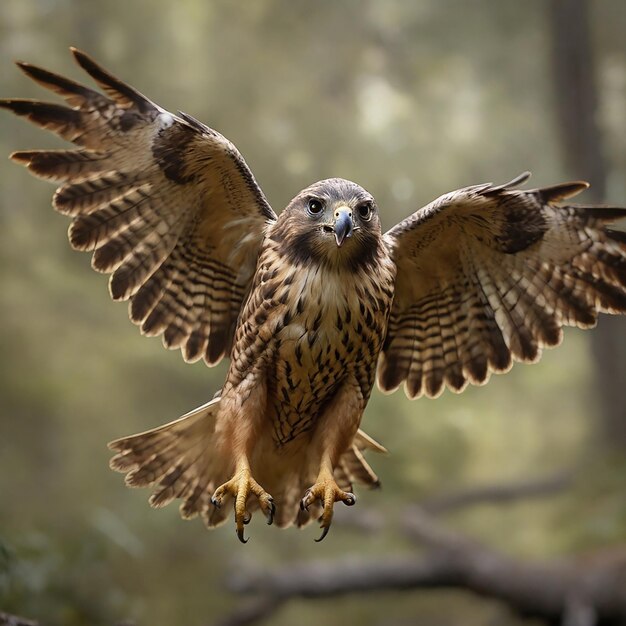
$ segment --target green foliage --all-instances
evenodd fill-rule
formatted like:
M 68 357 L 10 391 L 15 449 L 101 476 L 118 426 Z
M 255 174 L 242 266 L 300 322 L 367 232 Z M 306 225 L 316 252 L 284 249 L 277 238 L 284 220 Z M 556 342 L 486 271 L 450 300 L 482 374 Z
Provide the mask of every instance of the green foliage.
M 39 615 L 47 623 L 74 626 L 89 624 L 96 626 L 114 623 L 117 614 L 127 601 L 123 590 L 110 585 L 106 562 L 111 545 L 89 532 L 82 535 L 79 541 L 61 532 L 55 535 L 45 532 L 32 532 L 20 536 L 17 543 L 3 549 L 0 564 L 0 598 L 6 611 L 20 613 L 27 611 L 32 615 Z

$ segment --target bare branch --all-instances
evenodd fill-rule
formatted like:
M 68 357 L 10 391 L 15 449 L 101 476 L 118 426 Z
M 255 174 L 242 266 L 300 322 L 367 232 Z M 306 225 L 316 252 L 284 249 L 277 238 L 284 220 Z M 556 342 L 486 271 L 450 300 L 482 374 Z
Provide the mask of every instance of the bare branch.
M 275 612 L 282 604 L 284 601 L 271 595 L 263 595 L 252 599 L 245 603 L 223 619 L 218 620 L 214 626 L 246 626 L 254 624 Z
M 438 515 L 452 512 L 465 507 L 483 504 L 502 504 L 512 502 L 516 500 L 551 496 L 572 486 L 574 474 L 573 470 L 565 470 L 539 479 L 490 484 L 468 488 L 465 488 L 424 499 L 419 504 L 422 509 L 432 515 Z
M 479 543 L 437 526 L 429 516 L 416 508 L 410 512 L 407 532 L 425 544 L 425 555 L 408 558 L 398 557 L 374 560 L 355 559 L 338 562 L 310 562 L 268 571 L 248 572 L 233 576 L 229 582 L 230 590 L 242 595 L 256 594 L 255 598 L 224 620 L 218 622 L 220 626 L 237 626 L 252 624 L 274 612 L 284 603 L 294 598 L 323 598 L 353 593 L 392 590 L 458 588 L 505 602 L 521 615 L 570 624 L 600 625 L 626 619 L 626 596 L 623 592 L 626 550 L 612 552 L 611 558 L 587 559 L 584 564 L 574 560 L 532 563 L 517 561 Z
M 561 492 L 571 487 L 575 476 L 573 468 L 531 480 L 521 480 L 467 487 L 433 496 L 422 498 L 418 503 L 421 510 L 433 516 L 448 514 L 464 508 L 486 504 L 507 504 L 518 500 L 547 497 Z M 389 525 L 389 520 L 379 511 L 371 509 L 361 510 L 358 515 L 354 515 L 352 510 L 340 507 L 335 513 L 334 524 L 357 530 L 366 534 L 379 532 Z M 410 511 L 402 513 L 401 517 L 406 518 Z

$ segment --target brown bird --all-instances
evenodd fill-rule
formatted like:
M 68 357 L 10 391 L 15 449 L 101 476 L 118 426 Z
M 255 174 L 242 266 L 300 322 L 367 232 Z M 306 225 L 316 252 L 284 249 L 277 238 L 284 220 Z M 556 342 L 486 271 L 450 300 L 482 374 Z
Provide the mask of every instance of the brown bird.
M 93 251 L 93 269 L 111 274 L 109 286 L 113 300 L 128 300 L 130 317 L 146 336 L 162 335 L 166 348 L 180 348 L 186 361 L 204 360 L 210 367 L 229 354 L 230 365 L 224 386 L 209 403 L 164 426 L 112 442 L 112 469 L 127 473 L 127 485 L 155 487 L 150 503 L 157 508 L 179 497 L 184 519 L 200 514 L 209 528 L 222 523 L 234 503 L 236 531 L 241 542 L 252 512 L 258 508 L 281 527 L 320 518 L 323 539 L 330 527 L 335 501 L 353 505 L 352 483 L 376 486 L 379 480 L 363 456 L 365 450 L 385 450 L 358 428 L 377 374 L 382 391 L 393 391 L 403 383 L 408 397 L 438 396 L 446 386 L 456 392 L 487 381 L 491 372 L 506 372 L 514 361 L 535 362 L 544 348 L 561 342 L 563 325 L 587 328 L 596 324 L 598 312 L 626 312 L 626 235 L 606 225 L 626 215 L 626 209 L 559 204 L 588 187 L 583 181 L 524 191 L 515 188 L 529 177 L 527 173 L 504 185 L 481 184 L 449 193 L 421 209 L 382 235 L 376 200 L 359 185 L 342 179 L 321 180 L 299 193 L 277 217 L 236 147 L 221 135 L 184 113 L 169 113 L 103 69 L 81 51 L 71 49 L 77 63 L 102 87 L 103 94 L 31 64 L 17 63 L 27 76 L 64 98 L 68 106 L 34 100 L 6 99 L 0 105 L 79 146 L 76 150 L 16 151 L 11 157 L 38 176 L 60 183 L 52 201 L 56 210 L 70 216 L 69 243 L 78 250 Z

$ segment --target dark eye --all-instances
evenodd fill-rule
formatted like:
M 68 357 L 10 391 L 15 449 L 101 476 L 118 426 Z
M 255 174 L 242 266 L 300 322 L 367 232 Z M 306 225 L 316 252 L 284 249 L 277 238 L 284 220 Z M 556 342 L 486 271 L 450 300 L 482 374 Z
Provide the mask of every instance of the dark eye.
M 358 213 L 360 217 L 363 221 L 367 221 L 371 218 L 372 212 L 372 204 L 369 202 L 364 202 L 357 207 Z
M 323 203 L 317 199 L 313 198 L 308 200 L 308 211 L 310 215 L 319 215 L 323 210 Z

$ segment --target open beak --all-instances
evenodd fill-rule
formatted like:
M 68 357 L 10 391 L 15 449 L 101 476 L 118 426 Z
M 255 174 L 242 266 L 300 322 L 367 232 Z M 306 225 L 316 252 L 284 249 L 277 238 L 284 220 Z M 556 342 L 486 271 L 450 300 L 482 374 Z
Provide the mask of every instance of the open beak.
M 334 226 L 333 228 L 337 245 L 339 248 L 343 243 L 344 241 L 352 235 L 354 228 L 352 217 L 352 210 L 346 206 L 341 206 L 335 210 L 334 214 L 335 218 Z

